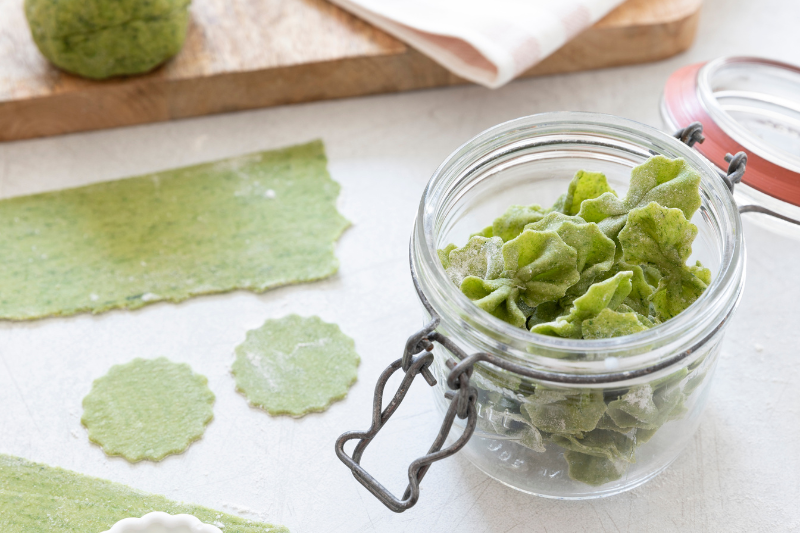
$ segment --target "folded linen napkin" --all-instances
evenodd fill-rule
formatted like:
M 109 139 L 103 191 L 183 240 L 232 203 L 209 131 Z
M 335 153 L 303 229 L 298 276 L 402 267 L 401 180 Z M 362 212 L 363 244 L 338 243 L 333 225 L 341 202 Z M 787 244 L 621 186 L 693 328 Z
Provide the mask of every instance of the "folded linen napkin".
M 330 0 L 335 4 L 391 34 L 430 57 L 455 74 L 474 82 L 492 88 L 497 88 L 507 83 L 552 53 L 581 31 L 592 25 L 624 0 Z

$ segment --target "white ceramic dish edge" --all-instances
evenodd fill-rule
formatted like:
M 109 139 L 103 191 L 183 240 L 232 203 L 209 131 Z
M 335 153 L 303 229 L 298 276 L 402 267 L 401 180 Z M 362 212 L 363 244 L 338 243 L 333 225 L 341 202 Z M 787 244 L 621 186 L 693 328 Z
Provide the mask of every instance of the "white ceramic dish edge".
M 223 533 L 220 529 L 212 525 L 202 523 L 199 519 L 191 515 L 182 514 L 176 515 L 171 515 L 161 512 L 151 512 L 139 518 L 127 518 L 118 522 L 109 530 L 103 533 Z

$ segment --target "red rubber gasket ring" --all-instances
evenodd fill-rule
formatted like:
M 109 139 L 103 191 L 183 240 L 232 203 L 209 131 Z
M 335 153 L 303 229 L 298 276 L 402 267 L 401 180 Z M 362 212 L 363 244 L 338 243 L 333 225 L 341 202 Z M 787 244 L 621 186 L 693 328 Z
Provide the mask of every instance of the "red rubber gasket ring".
M 695 121 L 702 122 L 705 141 L 694 146 L 704 156 L 721 169 L 727 169 L 728 165 L 724 158 L 727 153 L 734 154 L 742 150 L 748 154 L 747 168 L 742 182 L 768 195 L 800 207 L 800 174 L 775 164 L 755 154 L 743 147 L 722 130 L 708 114 L 702 104 L 697 93 L 697 82 L 698 72 L 706 63 L 699 63 L 681 68 L 672 74 L 665 85 L 664 100 L 666 108 L 677 125 L 681 127 Z

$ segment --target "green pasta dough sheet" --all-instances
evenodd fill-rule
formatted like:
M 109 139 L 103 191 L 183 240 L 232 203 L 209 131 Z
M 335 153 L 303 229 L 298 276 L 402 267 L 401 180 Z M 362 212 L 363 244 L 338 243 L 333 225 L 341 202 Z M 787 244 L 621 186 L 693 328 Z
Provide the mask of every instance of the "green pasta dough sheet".
M 155 301 L 179 302 L 195 295 L 242 289 L 258 292 L 284 285 L 321 279 L 334 274 L 339 266 L 334 254 L 334 243 L 349 224 L 334 206 L 341 187 L 328 176 L 323 144 L 318 142 L 78 188 L 1 200 L 0 213 L 0 318 L 19 320 L 123 308 L 134 309 Z
M 99 533 L 109 530 L 117 521 L 130 517 L 140 517 L 150 512 L 159 511 L 171 514 L 192 514 L 203 522 L 215 525 L 227 533 L 289 533 L 285 527 L 251 521 L 203 507 L 171 501 L 161 496 L 148 494 L 120 484 L 79 474 L 71 471 L 32 462 L 16 457 L 0 454 L 0 530 L 4 533 Z
M 81 421 L 88 430 L 90 440 L 100 445 L 107 455 L 120 456 L 132 462 L 146 460 L 159 461 L 168 455 L 184 452 L 193 441 L 198 440 L 213 417 L 212 406 L 216 397 L 208 387 L 206 377 L 193 373 L 189 365 L 173 363 L 164 358 L 148 360 L 138 358 L 127 364 L 113 366 L 106 375 L 94 381 L 91 392 L 83 400 L 84 413 Z
M 236 355 L 232 368 L 238 390 L 244 393 L 251 404 L 262 408 L 274 415 L 301 416 L 311 412 L 324 411 L 332 402 L 345 398 L 349 388 L 357 380 L 357 367 L 360 361 L 353 340 L 344 334 L 337 325 L 324 322 L 318 317 L 303 318 L 297 315 L 290 315 L 280 319 L 267 321 L 259 328 L 248 332 L 244 342 L 235 349 Z

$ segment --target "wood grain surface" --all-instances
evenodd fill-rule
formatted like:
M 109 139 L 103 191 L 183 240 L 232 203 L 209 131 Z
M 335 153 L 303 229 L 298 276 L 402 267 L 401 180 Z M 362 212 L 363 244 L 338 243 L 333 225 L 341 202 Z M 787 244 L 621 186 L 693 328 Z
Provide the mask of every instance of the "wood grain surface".
M 466 83 L 414 49 L 323 0 L 193 0 L 190 26 L 185 46 L 178 56 L 148 75 L 97 82 L 66 74 L 48 63 L 33 44 L 22 9 L 22 0 L 0 0 L 0 141 L 5 141 L 153 122 L 223 112 L 310 101 L 409 90 Z M 592 27 L 523 75 L 530 76 L 608 67 L 657 60 L 679 53 L 692 45 L 702 0 L 629 0 Z

